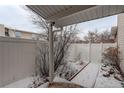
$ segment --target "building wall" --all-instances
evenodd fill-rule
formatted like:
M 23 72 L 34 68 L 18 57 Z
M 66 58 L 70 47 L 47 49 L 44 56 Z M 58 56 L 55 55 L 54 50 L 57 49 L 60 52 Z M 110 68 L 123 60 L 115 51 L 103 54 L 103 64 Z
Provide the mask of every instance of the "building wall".
M 32 39 L 32 34 L 30 33 L 21 32 L 21 38 L 30 39 Z
M 22 31 L 18 30 L 20 31 L 16 30 L 7 28 L 9 29 L 8 33 L 9 31 L 9 37 L 16 37 L 15 31 L 16 32 L 20 32 L 21 34 L 20 38 L 19 36 L 18 38 L 29 39 L 36 39 L 36 34 L 35 33 L 31 33 L 24 31 Z M 5 29 L 4 25 L 1 25 L 0 23 L 0 36 L 6 37 L 5 36 Z M 35 35 L 34 36 L 34 37 L 31 36 Z
M 121 14 L 119 14 L 118 17 L 118 45 L 120 53 L 119 55 L 120 59 L 120 67 L 124 74 L 124 13 Z
M 4 25 L 1 25 L 0 23 L 0 36 L 5 36 L 5 30 Z
M 9 33 L 10 37 L 15 37 L 15 31 L 10 29 L 9 28 Z
M 35 48 L 36 50 L 36 41 L 22 39 L 16 38 L 4 37 L 0 37 L 0 87 L 4 86 L 5 85 L 13 82 L 17 80 L 22 79 L 29 76 L 33 75 L 34 71 L 36 51 Z

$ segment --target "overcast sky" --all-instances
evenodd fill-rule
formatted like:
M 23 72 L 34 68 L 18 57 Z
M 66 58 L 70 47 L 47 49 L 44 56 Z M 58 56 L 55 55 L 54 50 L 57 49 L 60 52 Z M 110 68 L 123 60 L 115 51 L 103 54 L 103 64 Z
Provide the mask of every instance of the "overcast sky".
M 80 32 L 78 33 L 80 33 L 79 36 L 79 37 L 83 38 L 81 37 L 85 35 L 89 32 L 87 31 L 95 31 L 96 30 L 100 33 L 106 30 L 110 31 L 111 29 L 111 27 L 116 26 L 117 26 L 117 15 L 115 15 L 113 16 L 107 17 L 99 19 L 86 22 L 85 22 L 78 24 L 78 27 Z
M 1 6 L 0 4 L 0 24 L 4 24 L 5 26 L 13 28 L 20 29 L 32 32 L 37 32 L 41 30 L 36 28 L 38 27 L 34 25 L 33 25 L 31 21 L 30 14 L 29 12 L 25 10 L 22 6 L 14 6 L 16 5 L 10 6 L 5 5 Z
M 0 4 L 0 24 L 3 24 L 8 27 L 19 29 L 25 30 L 27 31 L 38 32 L 41 30 L 36 27 L 38 26 L 33 25 L 31 21 L 30 14 L 29 12 L 22 8 L 22 6 L 18 6 L 12 5 L 14 6 L 3 5 L 1 6 Z M 104 18 L 91 21 L 85 22 L 78 24 L 78 27 L 80 31 L 80 35 L 82 38 L 82 35 L 87 33 L 90 29 L 90 31 L 95 31 L 93 30 L 98 29 L 98 31 L 102 31 L 108 29 L 109 29 L 113 26 L 116 26 L 117 24 L 117 16 L 110 16 L 112 17 L 108 17 Z

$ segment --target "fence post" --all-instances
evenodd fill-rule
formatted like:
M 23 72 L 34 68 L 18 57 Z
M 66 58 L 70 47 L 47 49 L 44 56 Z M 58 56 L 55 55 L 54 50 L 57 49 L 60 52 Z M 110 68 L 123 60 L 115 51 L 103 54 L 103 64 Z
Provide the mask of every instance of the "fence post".
M 101 42 L 101 59 L 102 61 L 102 57 L 103 49 L 103 42 Z
M 89 42 L 89 62 L 91 62 L 91 39 Z

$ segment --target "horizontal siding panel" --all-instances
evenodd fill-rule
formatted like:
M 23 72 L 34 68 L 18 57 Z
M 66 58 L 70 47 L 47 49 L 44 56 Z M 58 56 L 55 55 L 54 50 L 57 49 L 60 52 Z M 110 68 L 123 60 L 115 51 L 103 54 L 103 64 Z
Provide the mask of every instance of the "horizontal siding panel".
M 121 52 L 120 57 L 121 60 L 120 65 L 121 69 L 123 72 L 124 74 L 124 13 L 120 14 L 118 16 L 118 43 L 120 54 Z

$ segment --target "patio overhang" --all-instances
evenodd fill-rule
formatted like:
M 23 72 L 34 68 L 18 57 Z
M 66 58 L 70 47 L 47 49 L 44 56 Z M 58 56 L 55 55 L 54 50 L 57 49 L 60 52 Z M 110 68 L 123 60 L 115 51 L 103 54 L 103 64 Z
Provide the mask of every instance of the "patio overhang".
M 29 8 L 35 13 L 43 18 L 48 22 L 50 23 L 49 28 L 49 70 L 50 82 L 52 82 L 54 75 L 54 61 L 53 57 L 54 59 L 53 52 L 53 35 L 52 28 L 53 24 L 52 24 L 54 21 L 54 26 L 59 27 L 67 26 L 70 25 L 91 20 L 105 17 L 118 14 L 124 12 L 124 6 L 120 5 L 119 6 L 117 5 L 102 5 L 98 6 L 92 5 L 78 5 L 80 6 L 74 5 L 27 5 L 28 9 Z
M 57 27 L 61 27 L 74 24 L 87 21 L 96 19 L 105 17 L 118 14 L 119 13 L 123 13 L 124 11 L 124 6 L 120 5 L 98 5 L 100 6 L 92 5 L 27 5 L 27 7 L 28 7 L 32 10 L 37 14 L 46 20 L 46 21 L 51 22 L 55 22 L 55 26 Z

